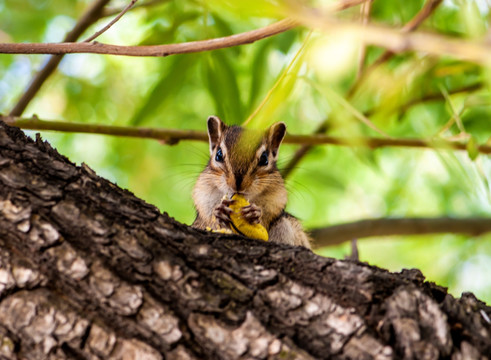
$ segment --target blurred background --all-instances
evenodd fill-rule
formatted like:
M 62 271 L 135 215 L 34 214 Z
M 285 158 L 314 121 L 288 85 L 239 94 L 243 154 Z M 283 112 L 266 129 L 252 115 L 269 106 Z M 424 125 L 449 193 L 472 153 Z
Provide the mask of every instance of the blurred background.
M 137 58 L 84 54 L 67 55 L 24 112 L 25 117 L 35 114 L 41 119 L 96 124 L 206 130 L 206 117 L 214 113 L 230 124 L 240 124 L 258 109 L 251 125 L 262 127 L 281 120 L 287 123 L 289 133 L 310 134 L 326 121 L 329 135 L 349 137 L 389 135 L 395 137 L 459 139 L 481 144 L 488 142 L 491 135 L 491 117 L 490 68 L 446 56 L 437 57 L 422 53 L 409 52 L 396 55 L 368 71 L 384 50 L 373 46 L 365 48 L 352 35 L 339 31 L 313 31 L 300 27 L 253 44 L 215 51 L 158 58 Z M 472 146 L 466 151 L 401 148 L 368 149 L 360 147 L 318 146 L 308 153 L 286 179 L 289 195 L 288 211 L 302 219 L 306 228 L 323 227 L 362 219 L 400 217 L 491 216 L 491 162 L 489 156 L 476 154 Z M 42 136 L 77 165 L 85 162 L 100 175 L 127 189 L 182 222 L 190 224 L 195 215 L 190 194 L 196 178 L 208 160 L 208 144 L 184 141 L 174 146 L 163 145 L 153 140 L 42 131 Z M 136 6 L 96 41 L 124 45 L 166 44 L 225 36 L 262 27 L 288 16 L 293 16 L 298 6 L 328 8 L 335 1 L 248 1 L 206 0 L 158 1 L 140 0 Z M 472 291 L 482 300 L 491 303 L 491 235 L 475 237 L 447 234 L 427 236 L 405 236 L 359 239 L 360 260 L 394 271 L 418 267 L 429 280 L 447 287 L 457 297 L 464 291 Z M 92 2 L 83 0 L 0 0 L 0 42 L 60 42 Z M 488 36 L 490 2 L 485 0 L 444 0 L 419 26 L 419 31 L 470 39 L 482 40 Z M 34 75 L 49 58 L 44 55 L 0 55 L 0 113 L 8 115 Z M 374 0 L 365 18 L 372 22 L 400 29 L 422 10 L 426 2 L 422 0 Z M 84 33 L 82 40 L 104 26 L 128 1 L 112 0 L 106 10 L 113 16 L 101 18 Z M 349 244 L 315 250 L 321 255 L 342 258 L 350 253 Z M 348 21 L 363 21 L 363 12 L 358 5 L 335 14 Z M 286 166 L 299 146 L 284 144 L 280 152 L 279 168 Z M 362 113 L 378 131 L 359 120 Z

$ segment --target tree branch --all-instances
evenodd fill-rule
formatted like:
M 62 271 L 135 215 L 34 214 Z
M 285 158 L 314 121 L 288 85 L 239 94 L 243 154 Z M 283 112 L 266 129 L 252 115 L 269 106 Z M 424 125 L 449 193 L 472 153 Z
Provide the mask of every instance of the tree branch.
M 171 0 L 148 0 L 150 1 L 142 2 L 138 3 L 133 6 L 133 9 L 150 7 L 160 5 L 168 2 Z M 108 17 L 116 15 L 120 13 L 125 9 L 123 8 L 106 8 L 103 12 L 102 17 Z
M 484 359 L 491 351 L 490 321 L 491 309 L 468 292 L 457 300 L 442 287 L 426 281 L 419 269 L 405 270 L 396 274 L 362 263 L 321 257 L 304 248 L 245 238 L 239 235 L 208 233 L 178 223 L 160 210 L 99 176 L 86 165 L 76 166 L 45 142 L 29 140 L 19 131 L 0 123 L 0 259 L 1 267 L 0 298 L 0 338 L 2 359 L 212 359 L 400 359 L 407 353 L 406 359 Z
M 159 140 L 168 145 L 173 145 L 182 140 L 202 141 L 204 142 L 208 141 L 207 133 L 202 131 L 171 129 L 164 129 L 132 127 L 86 124 L 57 121 L 50 121 L 40 120 L 36 117 L 30 118 L 20 118 L 0 115 L 0 119 L 12 126 L 16 126 L 24 129 L 69 132 L 97 134 L 154 139 Z M 460 142 L 450 141 L 438 138 L 425 140 L 410 138 L 344 137 L 329 136 L 320 134 L 312 135 L 303 135 L 287 134 L 283 143 L 292 144 L 325 145 L 334 145 L 352 147 L 367 147 L 373 149 L 384 147 L 403 147 L 426 148 L 448 150 L 467 150 L 467 144 Z M 475 149 L 481 153 L 486 154 L 491 154 L 491 146 L 485 145 L 480 145 Z
M 380 25 L 371 24 L 363 25 L 356 22 L 345 21 L 312 13 L 302 15 L 301 13 L 296 19 L 306 26 L 328 33 L 339 32 L 344 32 L 350 34 L 364 43 L 385 48 L 393 52 L 398 53 L 408 51 L 416 51 L 438 56 L 452 56 L 458 59 L 487 65 L 491 60 L 491 47 L 487 42 L 471 40 L 430 33 L 412 32 L 414 33 L 401 33 L 398 29 Z
M 491 218 L 459 218 L 444 217 L 440 218 L 394 218 L 374 219 L 364 220 L 322 228 L 311 229 L 311 235 L 314 239 L 313 248 L 336 245 L 352 239 L 396 235 L 417 235 L 441 233 L 446 233 L 465 234 L 477 236 L 491 231 Z
M 372 8 L 373 0 L 369 0 L 361 5 L 360 12 L 360 20 L 362 24 L 368 24 L 370 17 L 371 10 Z M 355 83 L 359 81 L 360 77 L 362 76 L 365 63 L 367 54 L 367 46 L 361 46 L 359 55 L 358 64 L 358 71 L 357 71 Z
M 0 120 L 12 126 L 16 126 L 24 129 L 69 132 L 106 135 L 152 139 L 159 140 L 166 144 L 172 145 L 176 144 L 181 140 L 208 141 L 208 136 L 206 132 L 190 130 L 168 129 L 145 128 L 139 127 L 130 127 L 76 123 L 57 121 L 51 121 L 39 120 L 36 116 L 31 118 L 16 118 L 8 116 L 0 116 Z
M 41 70 L 37 73 L 28 87 L 10 113 L 11 116 L 21 116 L 27 106 L 37 93 L 42 85 L 57 67 L 64 55 L 56 55 L 51 57 Z M 96 0 L 93 4 L 82 16 L 71 31 L 67 33 L 64 39 L 65 43 L 76 41 L 87 28 L 98 20 L 101 16 L 103 8 L 105 7 L 110 0 Z
M 105 32 L 117 22 L 125 13 L 131 9 L 138 0 L 131 0 L 131 1 L 120 13 L 103 28 L 95 33 L 95 34 L 83 41 L 89 43 L 90 42 L 94 40 Z
M 110 0 L 96 0 L 93 6 L 85 13 L 72 30 L 66 36 L 63 43 L 40 43 L 22 44 L 0 43 L 0 53 L 17 54 L 54 54 L 44 67 L 37 74 L 29 86 L 10 113 L 11 116 L 20 116 L 46 80 L 57 67 L 61 60 L 63 55 L 69 53 L 92 53 L 135 56 L 166 56 L 174 54 L 188 53 L 211 50 L 251 43 L 264 38 L 269 37 L 288 30 L 296 26 L 296 22 L 286 19 L 260 29 L 226 37 L 207 40 L 176 44 L 149 46 L 121 46 L 102 44 L 95 42 L 87 43 L 101 34 L 96 34 L 82 43 L 73 43 L 89 26 L 102 17 L 111 15 L 115 11 L 103 13 L 103 8 Z M 332 8 L 333 11 L 339 11 L 362 3 L 368 0 L 345 0 L 337 2 Z M 114 24 L 128 9 L 118 10 L 120 16 L 111 22 L 102 32 Z M 156 4 L 161 1 L 155 0 L 143 4 L 140 6 L 148 6 Z
M 16 44 L 12 43 L 0 43 L 0 53 L 17 54 L 55 54 L 80 53 L 90 53 L 125 56 L 134 56 L 141 57 L 146 56 L 163 57 L 177 54 L 192 53 L 219 49 L 252 43 L 259 40 L 287 31 L 297 26 L 296 22 L 290 19 L 285 19 L 262 28 L 242 33 L 224 37 L 205 40 L 196 41 L 173 44 L 142 46 L 125 46 L 105 44 L 96 42 L 88 43 L 20 43 Z

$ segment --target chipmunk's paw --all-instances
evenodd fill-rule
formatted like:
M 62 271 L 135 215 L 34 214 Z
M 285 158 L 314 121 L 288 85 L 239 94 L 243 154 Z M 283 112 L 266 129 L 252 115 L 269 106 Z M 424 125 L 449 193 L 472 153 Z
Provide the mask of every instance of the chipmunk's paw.
M 229 206 L 232 211 L 230 215 L 232 230 L 248 237 L 267 241 L 269 237 L 266 229 L 259 222 L 262 212 L 258 206 L 249 203 L 242 195 L 234 194 L 232 198 L 235 202 Z
M 233 211 L 229 206 L 235 201 L 232 200 L 222 200 L 222 202 L 214 209 L 213 214 L 214 215 L 219 226 L 219 227 L 229 229 L 230 227 L 231 220 L 230 215 Z
M 246 206 L 241 209 L 241 213 L 242 217 L 250 223 L 253 224 L 259 224 L 261 216 L 262 216 L 262 212 L 261 208 L 254 204 L 249 204 L 251 205 Z

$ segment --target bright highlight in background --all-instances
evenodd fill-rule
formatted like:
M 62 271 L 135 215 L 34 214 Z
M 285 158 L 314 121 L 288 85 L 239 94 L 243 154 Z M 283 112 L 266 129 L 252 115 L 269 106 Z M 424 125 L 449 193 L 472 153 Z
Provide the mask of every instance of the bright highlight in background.
M 357 63 L 358 55 L 358 50 L 361 43 L 358 36 L 352 32 L 346 31 L 341 33 L 336 33 L 318 38 L 314 40 L 311 48 L 309 61 L 314 70 L 323 80 L 336 82 L 340 80 L 353 70 Z

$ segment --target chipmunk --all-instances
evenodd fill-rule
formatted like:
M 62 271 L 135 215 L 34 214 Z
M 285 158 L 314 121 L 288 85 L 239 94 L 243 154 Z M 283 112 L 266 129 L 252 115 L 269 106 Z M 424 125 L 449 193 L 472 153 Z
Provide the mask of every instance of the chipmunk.
M 210 229 L 230 228 L 231 223 L 230 214 L 232 210 L 228 207 L 232 202 L 231 197 L 235 194 L 241 194 L 249 201 L 250 205 L 242 208 L 242 217 L 252 224 L 260 223 L 266 228 L 270 241 L 295 245 L 299 245 L 310 248 L 310 237 L 305 233 L 299 220 L 285 211 L 287 200 L 287 194 L 283 179 L 276 166 L 279 147 L 286 133 L 286 125 L 282 122 L 275 123 L 265 132 L 250 130 L 237 126 L 228 126 L 215 116 L 209 116 L 207 123 L 209 140 L 210 160 L 205 168 L 198 178 L 193 191 L 193 198 L 197 214 L 193 227 L 201 229 L 212 228 Z

